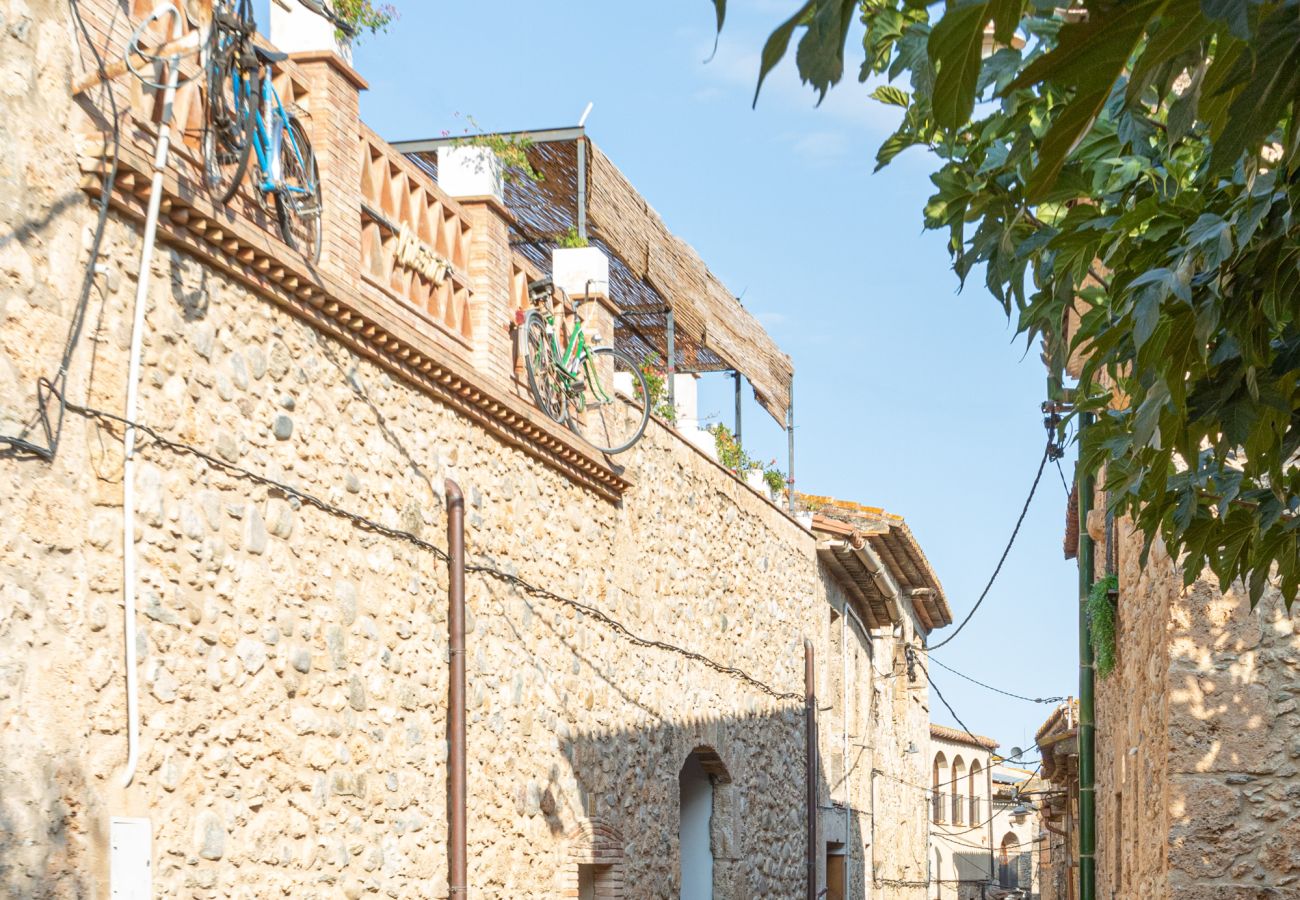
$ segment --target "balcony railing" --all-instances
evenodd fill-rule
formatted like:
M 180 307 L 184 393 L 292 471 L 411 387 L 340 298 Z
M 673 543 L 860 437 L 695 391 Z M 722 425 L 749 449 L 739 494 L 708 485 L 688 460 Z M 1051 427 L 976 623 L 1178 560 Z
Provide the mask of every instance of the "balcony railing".
M 411 306 L 459 341 L 469 345 L 473 338 L 467 271 L 471 233 L 458 205 L 391 147 L 363 129 L 360 141 L 361 163 L 361 274 L 368 283 Z

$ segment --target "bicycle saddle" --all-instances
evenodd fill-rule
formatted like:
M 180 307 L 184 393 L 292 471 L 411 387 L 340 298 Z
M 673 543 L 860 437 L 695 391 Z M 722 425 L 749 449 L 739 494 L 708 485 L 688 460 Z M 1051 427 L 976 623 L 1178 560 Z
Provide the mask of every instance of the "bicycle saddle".
M 258 45 L 254 45 L 254 49 L 256 56 L 260 63 L 268 65 L 274 64 L 288 59 L 288 54 L 283 52 L 273 51 Z

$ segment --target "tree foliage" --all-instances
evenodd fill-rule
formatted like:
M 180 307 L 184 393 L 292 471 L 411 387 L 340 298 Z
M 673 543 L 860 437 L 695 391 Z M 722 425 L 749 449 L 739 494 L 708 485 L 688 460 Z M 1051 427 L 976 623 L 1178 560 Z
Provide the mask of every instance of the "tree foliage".
M 1224 588 L 1243 577 L 1256 603 L 1271 573 L 1290 602 L 1300 587 L 1300 237 L 1294 220 L 1300 187 L 1300 0 L 1090 0 L 1065 10 L 1046 0 L 972 0 L 935 6 L 919 0 L 809 0 L 767 41 L 760 75 L 767 76 L 800 28 L 796 61 L 801 77 L 821 96 L 841 78 L 851 13 L 866 26 L 860 80 L 877 82 L 872 98 L 903 109 L 902 123 L 876 153 L 877 169 L 911 146 L 927 148 L 938 160 L 924 224 L 947 231 L 954 268 L 962 283 L 977 273 L 1029 341 L 1042 340 L 1051 379 L 1075 377 L 1074 414 L 1096 417 L 1081 440 L 1080 465 L 1103 476 L 1113 510 L 1133 516 L 1148 545 L 1160 535 L 1191 581 L 1208 565 Z M 721 25 L 725 0 L 715 0 Z

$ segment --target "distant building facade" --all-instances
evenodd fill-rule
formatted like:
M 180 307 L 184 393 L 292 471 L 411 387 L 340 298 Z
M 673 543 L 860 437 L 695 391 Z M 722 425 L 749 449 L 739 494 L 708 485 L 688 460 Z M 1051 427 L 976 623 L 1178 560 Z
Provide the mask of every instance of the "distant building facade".
M 999 744 L 993 739 L 934 723 L 930 724 L 930 835 L 929 900 L 997 900 L 1003 898 L 1038 900 L 1039 892 L 1035 853 L 1039 832 L 1037 815 L 1021 793 L 1030 790 L 1034 773 L 1005 764 L 994 752 Z

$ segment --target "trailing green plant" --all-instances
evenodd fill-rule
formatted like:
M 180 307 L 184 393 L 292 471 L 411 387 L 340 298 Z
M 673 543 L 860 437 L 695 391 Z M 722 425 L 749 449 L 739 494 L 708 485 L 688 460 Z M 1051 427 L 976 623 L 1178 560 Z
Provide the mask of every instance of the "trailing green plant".
M 705 429 L 714 436 L 718 462 L 738 477 L 742 478 L 750 472 L 761 471 L 764 483 L 773 494 L 778 494 L 787 487 L 786 476 L 776 465 L 775 459 L 765 464 L 753 458 L 748 454 L 730 429 L 720 423 L 708 426 Z
M 363 33 L 376 33 L 387 30 L 388 26 L 398 18 L 398 12 L 391 3 L 374 3 L 369 0 L 333 0 L 332 6 L 335 15 L 352 29 L 354 42 L 358 42 Z M 335 38 L 343 41 L 347 36 L 341 28 L 336 27 Z
M 571 226 L 567 231 L 557 236 L 556 241 L 557 247 L 565 249 L 573 249 L 584 248 L 590 245 L 588 239 L 580 234 L 576 226 Z
M 707 426 L 706 430 L 714 436 L 718 463 L 738 476 L 743 476 L 747 472 L 759 466 L 749 457 L 731 430 L 719 423 Z
M 787 488 L 787 480 L 785 474 L 773 464 L 764 469 L 763 478 L 765 483 L 773 495 L 778 495 Z
M 1088 595 L 1085 611 L 1088 619 L 1096 673 L 1101 678 L 1108 678 L 1117 664 L 1115 608 L 1109 594 L 1118 591 L 1118 579 L 1114 574 L 1095 581 Z
M 1289 607 L 1300 590 L 1300 226 L 1300 22 L 1296 0 L 1035 0 L 791 0 L 793 15 L 773 31 L 761 53 L 758 84 L 773 71 L 796 37 L 795 68 L 821 97 L 847 71 L 845 47 L 855 19 L 865 25 L 860 80 L 874 79 L 873 99 L 897 109 L 900 125 L 876 152 L 877 169 L 912 147 L 932 154 L 934 192 L 924 210 L 925 227 L 945 231 L 958 281 L 978 276 L 1031 347 L 1043 343 L 1052 384 L 1077 376 L 1072 415 L 1095 415 L 1080 444 L 1080 469 L 1100 477 L 1113 514 L 1130 516 L 1145 539 L 1143 561 L 1158 536 L 1191 583 L 1208 567 L 1224 589 L 1244 578 L 1254 605 L 1272 579 Z M 720 29 L 726 0 L 713 0 Z
M 675 424 L 677 416 L 675 407 L 668 395 L 667 386 L 667 374 L 658 355 L 651 353 L 644 358 L 640 367 L 645 379 L 652 414 L 664 420 Z
M 523 178 L 533 182 L 545 181 L 544 174 L 533 167 L 527 153 L 535 144 L 533 139 L 525 135 L 484 133 L 474 117 L 468 114 L 463 117 L 469 124 L 470 128 L 464 130 L 466 135 L 455 140 L 455 146 L 478 147 L 489 150 L 501 165 L 503 180 L 513 183 Z M 443 136 L 448 137 L 450 132 L 444 131 Z

